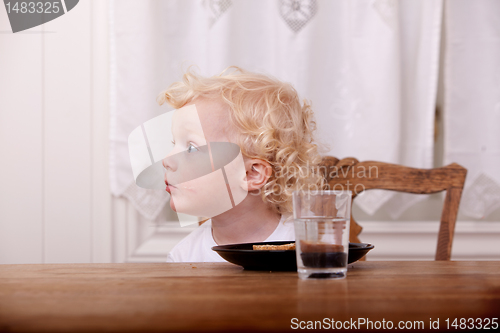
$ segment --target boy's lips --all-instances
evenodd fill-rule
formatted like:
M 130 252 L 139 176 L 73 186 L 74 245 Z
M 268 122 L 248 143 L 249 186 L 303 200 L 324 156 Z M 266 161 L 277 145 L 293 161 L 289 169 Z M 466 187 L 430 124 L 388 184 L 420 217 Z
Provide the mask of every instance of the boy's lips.
M 171 189 L 176 187 L 170 184 L 166 181 L 165 180 L 166 190 L 168 193 L 171 193 Z

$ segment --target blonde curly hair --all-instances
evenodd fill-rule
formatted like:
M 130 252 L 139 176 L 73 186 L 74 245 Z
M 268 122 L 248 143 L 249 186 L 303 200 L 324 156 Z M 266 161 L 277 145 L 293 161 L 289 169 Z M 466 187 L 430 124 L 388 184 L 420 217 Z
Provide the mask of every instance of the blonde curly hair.
M 199 97 L 218 98 L 230 107 L 229 120 L 237 131 L 237 142 L 244 156 L 263 160 L 269 163 L 273 169 L 272 174 L 260 192 L 263 201 L 269 203 L 278 213 L 288 213 L 292 211 L 292 192 L 301 189 L 324 189 L 325 180 L 317 165 L 322 161 L 312 135 L 316 127 L 310 104 L 306 101 L 301 105 L 297 92 L 290 84 L 282 82 L 272 77 L 247 71 L 235 66 L 231 66 L 218 75 L 211 77 L 203 77 L 188 69 L 182 81 L 176 82 L 158 95 L 157 102 L 161 105 L 166 102 L 177 109 Z

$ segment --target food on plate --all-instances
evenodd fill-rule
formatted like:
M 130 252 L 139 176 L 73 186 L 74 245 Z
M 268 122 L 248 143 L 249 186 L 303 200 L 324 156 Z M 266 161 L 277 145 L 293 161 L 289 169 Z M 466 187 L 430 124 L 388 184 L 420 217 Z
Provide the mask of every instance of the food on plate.
M 288 243 L 290 244 L 276 245 L 253 245 L 253 250 L 295 250 L 295 243 Z

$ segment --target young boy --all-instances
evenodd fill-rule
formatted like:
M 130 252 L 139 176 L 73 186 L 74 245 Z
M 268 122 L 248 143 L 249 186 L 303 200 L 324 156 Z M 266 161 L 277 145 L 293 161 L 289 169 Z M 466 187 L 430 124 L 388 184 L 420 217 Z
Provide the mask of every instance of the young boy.
M 291 196 L 293 191 L 303 187 L 322 189 L 324 178 L 314 171 L 321 159 L 312 135 L 315 125 L 311 108 L 305 101 L 302 106 L 296 91 L 291 85 L 261 74 L 249 72 L 236 67 L 231 67 L 232 71 L 224 71 L 221 75 L 207 78 L 188 71 L 180 82 L 176 82 L 158 96 L 158 104 L 168 103 L 176 109 L 173 120 L 174 151 L 196 152 L 203 145 L 212 142 L 228 142 L 236 144 L 240 147 L 243 159 L 247 195 L 235 206 L 213 217 L 195 230 L 175 246 L 168 256 L 167 262 L 208 262 L 225 261 L 210 248 L 217 245 L 270 241 L 294 240 L 293 223 L 289 219 L 292 208 Z M 191 199 L 199 203 L 192 187 L 173 186 L 169 180 L 177 170 L 177 164 L 167 157 L 162 163 L 166 170 L 165 177 L 166 189 L 176 199 L 170 201 L 173 209 Z M 194 104 L 201 127 L 194 125 L 186 110 L 192 110 Z

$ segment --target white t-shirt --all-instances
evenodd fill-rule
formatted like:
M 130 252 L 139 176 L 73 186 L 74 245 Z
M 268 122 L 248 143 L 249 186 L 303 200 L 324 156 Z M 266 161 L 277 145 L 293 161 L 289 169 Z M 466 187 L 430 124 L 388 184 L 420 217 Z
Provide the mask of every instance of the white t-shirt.
M 212 230 L 211 221 L 210 219 L 193 231 L 176 245 L 167 256 L 167 262 L 227 262 L 220 256 L 214 251 L 210 248 L 217 245 L 212 236 Z M 278 225 L 274 231 L 265 241 L 294 241 L 295 237 L 293 219 L 285 219 L 289 216 L 282 215 L 282 216 Z

